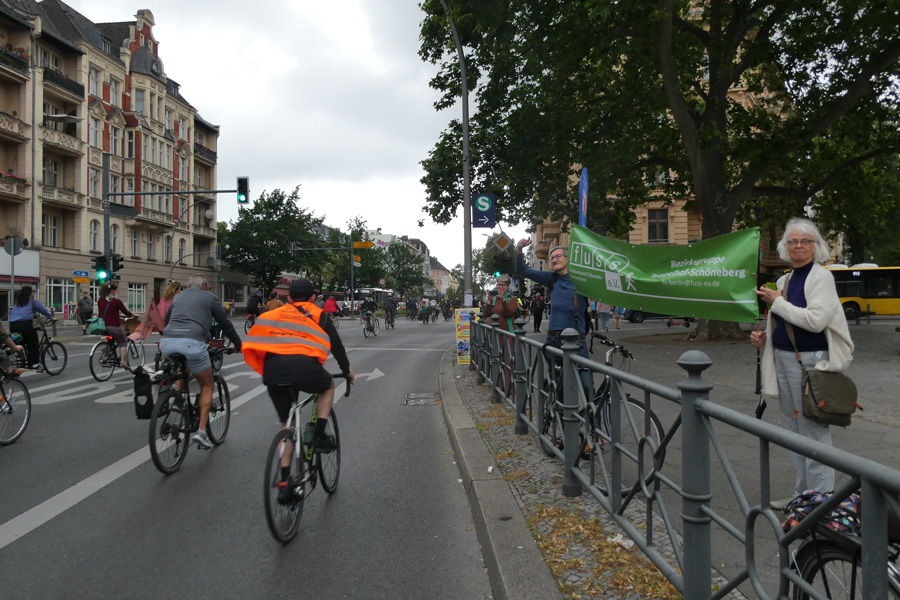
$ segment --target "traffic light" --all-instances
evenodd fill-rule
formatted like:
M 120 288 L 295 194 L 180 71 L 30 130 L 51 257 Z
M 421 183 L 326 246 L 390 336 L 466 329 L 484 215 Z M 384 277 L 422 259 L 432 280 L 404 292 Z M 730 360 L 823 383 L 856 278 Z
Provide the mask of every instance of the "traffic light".
M 109 267 L 109 270 L 113 273 L 115 273 L 123 268 L 122 265 L 123 261 L 122 259 L 122 255 L 114 254 L 111 257 L 112 263 Z M 114 278 L 119 279 L 119 276 Z
M 249 202 L 249 177 L 237 177 L 237 199 L 239 204 L 244 204 Z
M 102 255 L 103 256 L 97 256 L 93 258 L 93 266 L 97 273 L 98 280 L 102 283 L 106 282 L 108 278 L 109 274 L 107 265 L 106 256 Z
M 493 268 L 493 276 L 498 277 L 502 275 L 503 270 L 503 266 L 502 257 L 498 254 L 493 256 L 492 260 Z

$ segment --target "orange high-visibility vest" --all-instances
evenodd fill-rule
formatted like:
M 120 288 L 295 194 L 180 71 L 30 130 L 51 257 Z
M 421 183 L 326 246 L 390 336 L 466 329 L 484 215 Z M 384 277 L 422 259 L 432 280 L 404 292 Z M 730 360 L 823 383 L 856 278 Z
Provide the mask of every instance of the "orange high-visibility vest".
M 292 304 L 287 304 L 274 310 L 265 312 L 257 318 L 256 323 L 250 330 L 246 339 L 242 344 L 242 351 L 245 362 L 257 372 L 263 375 L 263 366 L 266 353 L 304 355 L 316 357 L 320 363 L 324 363 L 331 349 L 331 343 L 328 335 L 319 324 L 323 310 L 311 303 L 299 302 Z M 310 316 L 303 314 L 298 307 L 306 311 Z

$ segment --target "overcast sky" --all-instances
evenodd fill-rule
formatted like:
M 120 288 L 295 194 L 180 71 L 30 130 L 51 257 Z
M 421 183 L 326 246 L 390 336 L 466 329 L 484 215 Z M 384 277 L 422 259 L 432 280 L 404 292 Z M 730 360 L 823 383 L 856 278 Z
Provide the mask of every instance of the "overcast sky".
M 264 190 L 282 189 L 288 192 L 299 184 L 302 203 L 331 226 L 346 230 L 347 221 L 358 215 L 365 220 L 369 228 L 422 239 L 447 269 L 463 263 L 464 244 L 461 206 L 456 220 L 444 227 L 427 221 L 423 229 L 416 222 L 425 217 L 421 164 L 447 124 L 462 113 L 459 106 L 437 113 L 432 106 L 438 94 L 427 85 L 436 68 L 418 57 L 420 23 L 424 17 L 416 0 L 344 0 L 338 3 L 292 0 L 63 0 L 94 22 L 132 21 L 138 9 L 150 9 L 156 21 L 154 32 L 166 75 L 180 84 L 182 93 L 204 119 L 221 127 L 218 149 L 218 188 L 234 189 L 236 175 L 249 175 L 252 199 Z M 235 196 L 226 194 L 218 197 L 218 221 L 232 221 L 238 217 Z M 473 229 L 473 249 L 485 246 L 487 229 Z M 514 240 L 524 236 L 524 226 L 515 228 L 500 224 Z

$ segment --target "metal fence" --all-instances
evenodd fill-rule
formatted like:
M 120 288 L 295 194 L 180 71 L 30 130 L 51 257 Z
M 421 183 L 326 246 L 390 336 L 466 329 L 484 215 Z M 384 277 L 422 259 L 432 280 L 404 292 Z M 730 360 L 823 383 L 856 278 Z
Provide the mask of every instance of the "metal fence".
M 857 490 L 865 500 L 861 562 L 864 599 L 888 599 L 888 505 L 900 515 L 900 471 L 792 433 L 784 429 L 711 402 L 712 385 L 701 374 L 713 363 L 704 352 L 693 350 L 683 353 L 676 363 L 686 371 L 686 378 L 674 389 L 577 355 L 577 332 L 571 328 L 562 332 L 563 345 L 559 349 L 525 337 L 524 320 L 517 321 L 514 334 L 501 330 L 496 321 L 471 324 L 471 369 L 477 372 L 478 382 L 490 384 L 493 402 L 507 402 L 516 412 L 515 433 L 534 432 L 547 453 L 562 461 L 562 493 L 570 498 L 588 491 L 687 600 L 723 598 L 747 581 L 759 598 L 768 599 L 755 557 L 754 534 L 759 520 L 773 529 L 778 545 L 778 598 L 786 598 L 797 585 L 813 598 L 825 597 L 808 586 L 792 567 L 789 546 L 806 535 L 821 518 Z M 782 531 L 780 519 L 770 507 L 770 453 L 772 444 L 814 459 L 850 476 L 850 480 L 788 533 Z M 759 489 L 753 488 L 752 500 L 738 479 L 716 427 L 733 427 L 759 440 Z M 712 586 L 712 538 L 712 528 L 716 525 L 746 548 L 743 569 L 723 585 Z M 712 507 L 711 459 L 718 459 L 744 520 L 733 524 Z M 596 406 L 579 381 L 579 368 L 603 376 L 610 394 L 606 427 L 600 427 Z M 681 405 L 677 419 L 659 436 L 651 435 L 653 406 L 662 403 Z M 681 473 L 666 465 L 665 456 L 670 446 L 681 446 Z M 680 507 L 669 507 L 663 494 L 669 489 L 680 497 Z M 551 402 L 561 415 L 556 424 L 547 422 Z M 628 507 L 639 506 L 640 523 L 630 521 Z M 669 515 L 681 508 L 681 533 Z M 553 426 L 561 423 L 561 443 L 555 444 Z M 636 403 L 626 392 L 627 384 L 641 396 Z M 663 540 L 654 539 L 654 530 L 665 531 Z

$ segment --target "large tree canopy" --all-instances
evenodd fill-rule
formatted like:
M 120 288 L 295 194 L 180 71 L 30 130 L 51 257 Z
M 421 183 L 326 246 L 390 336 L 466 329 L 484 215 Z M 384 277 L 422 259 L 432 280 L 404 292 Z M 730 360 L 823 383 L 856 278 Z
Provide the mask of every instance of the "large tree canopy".
M 802 207 L 841 180 L 844 174 L 882 176 L 875 159 L 898 153 L 898 58 L 900 54 L 900 10 L 884 0 L 829 0 L 817 3 L 795 0 L 618 1 L 614 0 L 446 0 L 465 47 L 469 82 L 478 105 L 471 121 L 472 188 L 495 192 L 499 214 L 507 223 L 532 222 L 547 217 L 565 222 L 574 220 L 577 204 L 575 177 L 582 165 L 590 168 L 592 205 L 589 226 L 604 218 L 610 234 L 624 236 L 630 228 L 633 208 L 647 201 L 654 189 L 665 199 L 694 198 L 703 219 L 703 238 L 730 232 L 742 206 L 766 204 Z M 462 199 L 461 124 L 454 120 L 423 162 L 427 194 L 425 210 L 439 223 L 453 218 Z M 420 56 L 440 67 L 431 84 L 443 94 L 435 107 L 444 109 L 458 100 L 461 87 L 455 47 L 440 0 L 424 0 Z M 853 201 L 831 194 L 836 203 Z

